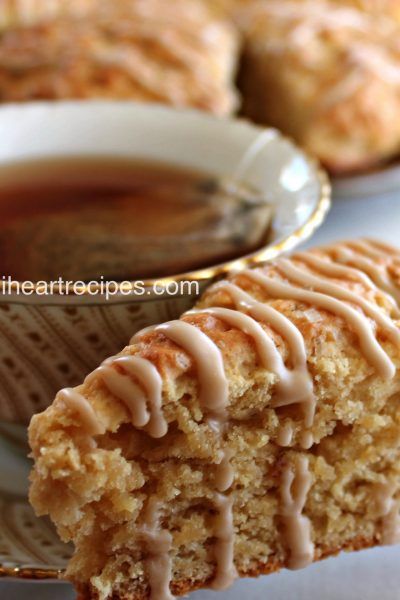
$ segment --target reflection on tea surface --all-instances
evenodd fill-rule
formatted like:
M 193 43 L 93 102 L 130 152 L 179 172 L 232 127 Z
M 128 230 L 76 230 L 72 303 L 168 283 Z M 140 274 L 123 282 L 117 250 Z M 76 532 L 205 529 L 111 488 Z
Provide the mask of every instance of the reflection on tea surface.
M 220 181 L 207 174 L 166 165 L 103 157 L 47 160 L 8 166 L 0 168 L 0 274 L 29 281 L 63 279 L 88 281 L 101 278 L 119 280 L 166 276 L 215 264 L 244 255 L 266 243 L 271 219 L 271 211 L 268 205 L 254 190 Z

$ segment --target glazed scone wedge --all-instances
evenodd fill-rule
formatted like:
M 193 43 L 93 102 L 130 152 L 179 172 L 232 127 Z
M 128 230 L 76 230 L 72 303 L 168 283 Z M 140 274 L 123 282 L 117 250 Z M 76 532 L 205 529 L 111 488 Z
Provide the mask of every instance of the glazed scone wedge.
M 209 288 L 194 310 L 177 320 L 140 332 L 121 353 L 105 362 L 77 389 L 60 391 L 51 407 L 31 420 L 30 441 L 35 462 L 30 497 L 38 515 L 49 514 L 63 539 L 73 541 L 76 550 L 66 573 L 85 599 L 166 600 L 204 586 L 223 590 L 239 576 L 254 576 L 287 567 L 295 569 L 343 550 L 353 550 L 400 541 L 400 342 L 399 301 L 400 253 L 378 242 L 359 241 L 299 254 L 290 259 L 280 259 L 261 269 L 244 271 Z
M 194 107 L 222 115 L 231 113 L 237 107 L 237 95 L 233 82 L 238 55 L 238 35 L 233 26 L 218 17 L 198 0 L 129 0 L 99 0 L 93 3 L 88 0 L 84 6 L 74 1 L 65 11 L 64 4 L 44 4 L 39 1 L 33 4 L 28 14 L 17 11 L 12 19 L 3 12 L 3 31 L 0 30 L 0 102 L 43 100 L 105 98 L 167 103 L 178 107 Z
M 291 136 L 311 153 L 315 155 L 333 172 L 341 173 L 359 170 L 374 166 L 400 153 L 400 123 L 396 116 L 400 110 L 400 28 L 398 22 L 384 14 L 376 15 L 332 2 L 304 0 L 259 0 L 239 11 L 237 17 L 246 39 L 241 79 L 244 113 L 255 121 L 274 126 Z

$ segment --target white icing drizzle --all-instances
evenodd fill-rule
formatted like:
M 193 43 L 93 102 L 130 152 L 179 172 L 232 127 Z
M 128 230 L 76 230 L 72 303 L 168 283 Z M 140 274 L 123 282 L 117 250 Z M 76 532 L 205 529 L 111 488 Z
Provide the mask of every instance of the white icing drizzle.
M 356 282 L 360 282 L 370 289 L 375 291 L 377 288 L 369 277 L 363 272 L 358 269 L 334 263 L 325 259 L 326 257 L 322 258 L 311 252 L 299 252 L 293 257 L 300 260 L 324 275 L 335 278 L 345 278 Z
M 317 306 L 341 317 L 353 328 L 359 339 L 360 346 L 366 359 L 376 370 L 380 375 L 386 378 L 392 378 L 395 373 L 395 366 L 384 351 L 375 337 L 370 324 L 366 317 L 358 311 L 341 301 L 322 293 L 302 289 L 287 283 L 282 282 L 255 271 L 245 270 L 247 276 L 266 290 L 269 295 L 278 298 L 285 298 L 291 300 L 296 300 Z
M 253 339 L 262 366 L 278 374 L 281 381 L 285 379 L 287 372 L 281 355 L 279 351 L 271 338 L 258 322 L 246 314 L 238 311 L 219 307 L 213 307 L 202 310 L 191 311 L 186 314 L 197 314 L 205 313 L 210 314 L 222 320 L 237 329 L 242 331 Z
M 348 74 L 341 79 L 327 91 L 326 95 L 321 95 L 320 101 L 323 108 L 327 107 L 328 108 L 343 101 L 357 92 L 364 83 L 365 81 L 365 74 L 362 70 L 352 69 Z
M 298 253 L 294 256 L 326 276 L 337 278 L 344 278 L 360 282 L 367 288 L 374 292 L 384 296 L 386 301 L 391 305 L 391 311 L 394 317 L 400 318 L 400 310 L 394 297 L 398 296 L 400 301 L 400 289 L 391 283 L 385 267 L 381 268 L 373 264 L 369 259 L 362 257 L 355 257 L 353 262 L 354 252 L 341 246 L 335 248 L 340 253 L 342 260 L 340 265 L 326 260 L 326 254 L 323 259 L 309 252 Z M 357 268 L 346 265 L 354 263 L 357 263 Z M 342 257 L 350 256 L 350 260 Z
M 261 360 L 264 356 L 263 367 L 277 374 L 279 379 L 276 389 L 276 395 L 273 401 L 273 407 L 279 407 L 297 403 L 301 403 L 304 411 L 305 426 L 310 429 L 314 420 L 316 402 L 313 390 L 313 384 L 307 365 L 307 356 L 303 338 L 299 330 L 287 317 L 270 306 L 257 301 L 238 286 L 229 282 L 222 282 L 213 287 L 222 289 L 229 294 L 237 310 L 245 311 L 252 317 L 266 323 L 274 328 L 286 341 L 290 349 L 293 369 L 287 369 L 279 351 L 267 333 L 259 324 L 257 328 L 252 328 L 251 332 L 257 336 L 257 347 L 260 348 L 263 344 L 268 345 L 268 351 L 260 354 Z M 310 431 L 303 431 L 300 442 L 303 448 L 309 448 L 314 442 Z M 231 312 L 227 309 L 222 309 L 222 313 L 218 311 L 219 316 L 226 319 Z M 248 333 L 247 320 L 239 322 L 245 327 L 244 331 Z M 217 309 L 205 309 L 205 312 L 212 312 Z
M 139 429 L 145 427 L 148 434 L 155 438 L 160 438 L 166 435 L 168 426 L 162 411 L 162 379 L 156 367 L 148 360 L 138 356 L 127 355 L 107 359 L 103 364 L 86 378 L 86 384 L 99 377 L 110 392 L 127 406 L 132 416 L 132 424 Z M 140 530 L 145 543 L 147 557 L 145 562 L 150 588 L 150 600 L 173 600 L 169 585 L 172 577 L 170 552 L 172 543 L 172 537 L 168 531 L 160 529 L 159 520 L 160 506 L 154 499 L 150 499 L 146 511 L 144 523 Z M 141 385 L 140 387 L 131 377 L 135 377 Z
M 346 244 L 349 248 L 354 249 L 358 251 L 363 254 L 369 258 L 378 260 L 382 259 L 387 260 L 388 258 L 388 252 L 381 249 L 372 242 L 368 240 L 358 240 L 354 241 L 350 241 Z
M 396 39 L 395 21 L 379 16 L 378 21 L 366 13 L 352 8 L 336 7 L 320 2 L 276 2 L 270 0 L 265 6 L 261 3 L 262 8 L 260 20 L 256 2 L 256 11 L 250 13 L 250 19 L 257 25 L 262 20 L 263 10 L 269 19 L 278 19 L 278 24 L 285 26 L 280 36 L 260 36 L 259 44 L 276 53 L 287 52 L 304 54 L 303 60 L 306 65 L 310 64 L 310 60 L 318 60 L 319 54 L 309 50 L 324 32 L 333 33 L 334 37 L 331 43 L 337 46 L 343 56 L 341 74 L 336 83 L 332 82 L 328 93 L 319 95 L 322 105 L 333 105 L 342 101 L 356 93 L 365 83 L 367 77 L 371 75 L 392 86 L 400 86 L 400 74 L 393 44 L 385 46 L 383 39 Z M 377 44 L 371 37 L 375 26 L 383 43 Z M 337 32 L 342 34 L 347 31 L 347 35 L 337 37 Z
M 387 261 L 388 254 L 392 260 L 394 258 L 400 261 L 400 250 L 397 248 L 385 242 L 379 240 L 369 239 L 364 239 L 363 242 L 373 246 L 373 247 L 382 250 Z
M 282 447 L 286 447 L 290 446 L 291 443 L 293 438 L 293 427 L 291 423 L 287 422 L 281 426 L 278 432 L 277 440 L 277 444 Z
M 114 376 L 111 372 L 116 372 L 112 365 L 116 365 L 122 368 L 126 375 L 122 374 L 119 379 L 121 387 L 121 394 L 117 394 L 118 390 L 114 392 L 116 396 L 125 402 L 132 414 L 133 420 L 137 419 L 136 427 L 142 427 L 146 426 L 146 430 L 153 438 L 160 438 L 167 434 L 168 426 L 162 411 L 162 381 L 161 376 L 154 365 L 149 361 L 138 356 L 121 356 L 112 362 L 102 373 L 102 377 L 105 384 L 110 387 L 111 393 L 112 380 Z M 142 390 L 132 379 L 133 376 L 137 379 L 146 393 L 144 395 Z
M 393 260 L 393 253 L 395 252 L 392 248 L 392 256 L 378 252 L 372 247 L 376 244 L 366 241 L 347 243 L 324 248 L 324 250 L 332 253 L 336 261 L 348 265 L 352 265 L 358 269 L 364 271 L 375 284 L 382 290 L 389 294 L 388 298 L 390 302 L 396 306 L 396 302 L 400 305 L 400 288 L 393 281 L 388 271 L 388 262 Z M 397 316 L 399 316 L 398 306 L 396 309 Z
M 326 276 L 347 278 L 355 281 L 359 281 L 372 291 L 384 296 L 386 301 L 391 305 L 391 312 L 395 318 L 400 318 L 400 311 L 396 300 L 400 300 L 400 290 L 390 279 L 386 266 L 378 266 L 373 263 L 367 258 L 355 255 L 352 250 L 347 249 L 343 246 L 335 247 L 339 252 L 342 264 L 338 264 L 327 261 L 311 253 L 297 253 L 295 258 L 299 258 L 304 262 Z M 347 265 L 355 264 L 356 268 Z
M 117 359 L 114 363 L 120 366 L 130 375 L 137 378 L 140 383 L 146 391 L 147 397 L 147 401 L 150 407 L 150 417 L 147 430 L 152 437 L 156 438 L 160 438 L 167 434 L 168 426 L 162 411 L 162 379 L 157 369 L 150 361 L 137 356 L 124 356 Z
M 219 492 L 224 492 L 228 490 L 232 487 L 234 480 L 234 470 L 231 461 L 233 457 L 233 450 L 227 449 L 222 452 L 222 458 L 220 463 L 216 472 L 216 487 Z
M 214 531 L 216 537 L 215 554 L 217 565 L 217 570 L 216 575 L 211 585 L 214 590 L 224 590 L 231 586 L 233 582 L 237 577 L 237 572 L 234 566 L 234 546 L 232 542 L 233 531 L 233 498 L 222 494 L 216 494 L 215 499 L 215 504 L 218 510 Z
M 372 500 L 374 504 L 375 512 L 376 516 L 382 518 L 381 531 L 381 541 L 382 545 L 392 545 L 400 543 L 400 504 L 399 500 L 394 498 L 394 494 L 396 490 L 396 486 L 392 483 L 380 483 L 375 486 L 372 493 Z
M 282 472 L 280 489 L 281 501 L 280 515 L 284 532 L 283 542 L 287 547 L 290 554 L 287 567 L 294 570 L 305 567 L 313 561 L 314 553 L 314 546 L 311 539 L 311 527 L 309 519 L 302 514 L 311 485 L 312 481 L 307 457 L 303 456 L 297 456 L 294 464 L 287 464 Z
M 244 310 L 253 316 L 268 324 L 282 336 L 287 342 L 290 349 L 292 362 L 295 369 L 306 370 L 308 375 L 307 366 L 307 355 L 303 337 L 297 328 L 286 316 L 267 304 L 258 301 L 238 286 L 229 282 L 222 282 L 215 285 L 213 289 L 220 288 L 229 293 L 231 298 L 235 304 L 236 310 Z M 310 379 L 307 388 L 307 395 L 310 391 Z
M 127 407 L 131 414 L 133 425 L 138 428 L 142 428 L 149 422 L 150 416 L 146 406 L 146 397 L 143 391 L 131 378 L 128 374 L 122 373 L 118 370 L 114 368 L 113 363 L 101 365 L 96 371 L 95 374 L 100 377 L 106 387 L 111 394 L 123 402 Z
M 390 317 L 388 317 L 378 308 L 361 296 L 351 291 L 336 284 L 328 282 L 321 278 L 296 267 L 292 262 L 286 259 L 281 259 L 278 264 L 280 269 L 288 279 L 300 285 L 310 287 L 314 290 L 331 296 L 339 300 L 343 300 L 358 305 L 368 317 L 372 319 L 382 330 L 386 332 L 388 338 L 392 340 L 393 344 L 400 348 L 400 332 L 393 323 Z
M 112 394 L 125 403 L 132 416 L 132 422 L 135 427 L 140 428 L 146 427 L 146 431 L 154 438 L 160 438 L 167 434 L 168 426 L 162 411 L 162 379 L 157 369 L 150 361 L 138 356 L 123 356 L 116 358 L 108 359 L 97 371 L 103 382 Z M 141 385 L 137 385 L 132 377 L 136 378 Z M 114 367 L 120 368 L 121 372 Z
M 172 537 L 168 530 L 163 530 L 160 526 L 160 504 L 156 499 L 151 498 L 147 506 L 144 525 L 140 529 L 140 533 L 144 540 L 146 548 L 147 556 L 145 563 L 150 589 L 150 600 L 175 600 L 170 590 L 170 584 L 172 577 L 172 567 L 170 555 L 172 544 Z
M 186 353 L 192 356 L 196 365 L 199 382 L 199 392 L 200 404 L 207 410 L 207 421 L 210 427 L 222 442 L 228 419 L 227 408 L 229 400 L 229 390 L 222 356 L 220 350 L 209 337 L 196 327 L 182 320 L 176 320 L 156 327 L 156 331 L 162 333 L 169 339 L 184 349 Z M 216 544 L 216 550 L 215 554 L 217 563 L 216 574 L 212 585 L 213 589 L 224 589 L 233 583 L 237 576 L 237 572 L 234 563 L 234 532 L 232 506 L 233 499 L 220 493 L 229 489 L 233 483 L 234 475 L 233 470 L 230 464 L 231 454 L 227 449 L 223 449 L 220 462 L 216 474 L 216 483 L 217 491 L 214 500 L 218 511 L 215 530 Z
M 347 8 L 341 7 L 334 10 L 326 10 L 327 6 L 324 3 L 318 4 L 312 1 L 306 2 L 287 2 L 283 3 L 277 0 L 268 2 L 267 9 L 267 13 L 275 17 L 291 21 L 297 20 L 299 23 L 297 27 L 302 28 L 304 25 L 304 31 L 312 33 L 322 30 L 342 29 L 344 27 L 351 27 L 361 32 L 365 30 L 367 22 L 364 14 L 351 8 Z M 304 41 L 302 37 L 299 41 Z
M 191 311 L 191 313 L 208 313 L 221 319 L 250 336 L 254 340 L 261 364 L 264 368 L 273 372 L 279 377 L 276 386 L 276 394 L 273 403 L 274 408 L 298 402 L 305 402 L 306 423 L 309 428 L 312 424 L 315 410 L 315 404 L 309 377 L 305 376 L 303 372 L 287 370 L 279 351 L 271 338 L 258 322 L 246 314 L 231 309 L 216 307 L 218 308 L 208 308 L 203 311 Z M 302 445 L 308 449 L 314 441 L 308 432 L 303 432 L 301 438 Z
M 70 388 L 65 388 L 59 392 L 57 398 L 62 400 L 68 408 L 78 413 L 82 423 L 83 427 L 88 435 L 99 435 L 104 434 L 105 430 L 98 418 L 92 406 L 86 398 L 75 390 Z
M 185 350 L 188 355 L 192 356 L 196 365 L 199 384 L 199 402 L 205 408 L 212 419 L 219 420 L 225 420 L 229 396 L 228 384 L 224 369 L 223 359 L 218 348 L 209 337 L 196 327 L 182 320 L 177 320 L 157 326 L 155 331 L 159 332 Z
M 349 51 L 349 57 L 353 64 L 360 66 L 366 71 L 371 73 L 382 80 L 393 86 L 400 86 L 400 73 L 397 59 L 392 58 L 388 50 L 383 47 L 369 43 L 358 42 L 353 44 Z

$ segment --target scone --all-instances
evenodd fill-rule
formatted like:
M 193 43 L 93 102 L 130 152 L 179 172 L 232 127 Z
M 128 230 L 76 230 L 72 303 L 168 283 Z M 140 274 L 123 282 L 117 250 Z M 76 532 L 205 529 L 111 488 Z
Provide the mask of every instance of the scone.
M 237 31 L 224 20 L 219 20 L 200 1 L 188 0 L 183 3 L 179 0 L 99 0 L 93 11 L 88 2 L 87 15 L 77 15 L 72 6 L 70 10 L 50 18 L 40 10 L 14 18 L 14 24 L 4 28 L 0 35 L 0 102 L 45 99 L 106 98 L 161 102 L 180 107 L 195 107 L 223 115 L 232 112 L 237 104 L 237 95 L 233 85 L 238 49 Z
M 380 17 L 384 15 L 388 16 L 397 20 L 400 22 L 400 4 L 398 0 L 333 0 L 336 4 L 350 7 L 352 6 L 369 13 Z
M 332 3 L 339 6 L 356 8 L 371 14 L 382 16 L 383 15 L 400 20 L 400 4 L 398 0 L 332 0 Z M 207 2 L 214 3 L 222 7 L 231 16 L 238 7 L 250 6 L 260 1 L 260 0 L 202 0 Z M 261 0 L 264 4 L 267 4 L 273 0 Z M 295 0 L 298 2 L 304 2 L 308 0 Z M 318 3 L 321 0 L 314 0 L 314 3 Z
M 315 155 L 333 172 L 346 172 L 372 167 L 400 152 L 400 122 L 397 116 L 400 112 L 400 28 L 396 21 L 384 15 L 376 15 L 324 1 L 262 0 L 238 12 L 237 17 L 246 37 L 245 54 L 241 78 L 245 114 L 258 122 L 275 126 L 294 138 L 310 152 Z
M 94 8 L 97 0 L 0 0 L 0 30 L 15 26 L 29 25 L 64 16 L 73 16 L 78 17 L 86 15 Z
M 379 243 L 363 241 L 297 254 L 291 259 L 281 259 L 263 268 L 244 271 L 209 288 L 194 310 L 178 320 L 139 332 L 128 347 L 90 374 L 80 387 L 61 391 L 50 408 L 33 418 L 30 427 L 30 441 L 35 462 L 30 497 L 38 515 L 49 514 L 63 539 L 74 541 L 75 551 L 66 576 L 76 584 L 82 599 L 167 600 L 205 586 L 223 590 L 239 577 L 270 573 L 282 567 L 297 569 L 342 550 L 353 550 L 400 541 L 400 345 L 399 310 L 400 252 Z

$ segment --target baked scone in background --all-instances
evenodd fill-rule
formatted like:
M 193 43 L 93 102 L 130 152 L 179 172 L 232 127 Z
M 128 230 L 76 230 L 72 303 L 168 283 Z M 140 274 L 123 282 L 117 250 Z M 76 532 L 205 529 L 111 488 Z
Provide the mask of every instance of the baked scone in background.
M 275 126 L 291 136 L 300 144 L 317 157 L 333 172 L 343 172 L 369 168 L 400 152 L 400 29 L 395 21 L 383 13 L 375 15 L 325 1 L 262 0 L 239 12 L 237 17 L 246 37 L 244 62 L 242 70 L 241 85 L 244 98 L 244 113 L 256 121 Z
M 400 5 L 398 0 L 330 0 L 338 6 L 357 8 L 368 13 L 382 16 L 383 15 L 394 18 L 400 21 Z M 261 1 L 259 0 L 202 0 L 219 6 L 224 10 L 227 15 L 232 15 L 237 8 L 244 7 L 249 7 Z M 275 0 L 260 0 L 265 4 Z M 303 3 L 309 0 L 294 0 L 301 3 Z M 315 0 L 315 4 L 319 2 L 319 0 Z
M 333 0 L 336 4 L 350 7 L 352 6 L 366 12 L 379 16 L 385 15 L 394 18 L 400 22 L 400 5 L 398 0 Z
M 38 100 L 106 98 L 168 103 L 177 107 L 194 107 L 210 111 L 218 115 L 235 114 L 241 105 L 239 97 L 243 96 L 242 115 L 259 123 L 278 127 L 322 161 L 332 173 L 346 173 L 375 167 L 400 154 L 400 5 L 396 0 L 217 0 L 8 0 L 0 0 L 0 102 Z M 242 59 L 241 77 L 236 81 L 237 62 Z
M 237 105 L 237 95 L 233 85 L 238 46 L 237 33 L 232 25 L 217 18 L 204 4 L 195 0 L 129 0 L 100 0 L 96 3 L 88 1 L 81 5 L 73 0 L 70 6 L 63 2 L 46 4 L 39 0 L 31 4 L 14 4 L 15 13 L 0 6 L 0 23 L 4 21 L 3 30 L 0 34 L 0 102 L 46 99 L 108 98 L 167 103 L 179 107 L 195 107 L 223 115 L 232 112 Z
M 120 355 L 107 361 L 77 389 L 60 391 L 51 407 L 33 418 L 29 429 L 34 461 L 30 499 L 38 514 L 49 514 L 64 540 L 73 540 L 76 550 L 66 573 L 84 597 L 100 600 L 123 598 L 165 600 L 203 586 L 224 589 L 238 576 L 254 576 L 284 567 L 299 568 L 342 549 L 355 549 L 400 542 L 400 252 L 377 242 L 363 241 L 345 243 L 281 259 L 261 269 L 244 271 L 209 288 L 195 310 L 178 320 L 141 332 Z

